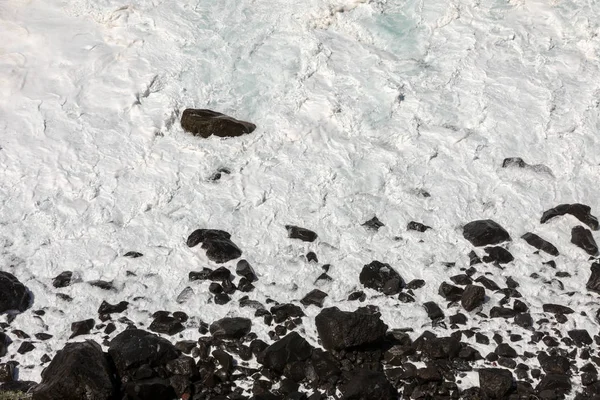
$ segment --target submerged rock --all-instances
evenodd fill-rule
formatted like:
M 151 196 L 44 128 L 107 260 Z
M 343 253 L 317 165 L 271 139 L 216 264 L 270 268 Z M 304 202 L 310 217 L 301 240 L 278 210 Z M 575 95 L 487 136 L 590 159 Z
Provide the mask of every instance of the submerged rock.
M 235 137 L 251 133 L 256 129 L 256 125 L 252 123 L 236 119 L 221 113 L 206 109 L 185 109 L 181 118 L 181 125 L 184 130 L 191 133 L 195 136 L 200 136 L 206 139 L 212 135 L 220 137 Z

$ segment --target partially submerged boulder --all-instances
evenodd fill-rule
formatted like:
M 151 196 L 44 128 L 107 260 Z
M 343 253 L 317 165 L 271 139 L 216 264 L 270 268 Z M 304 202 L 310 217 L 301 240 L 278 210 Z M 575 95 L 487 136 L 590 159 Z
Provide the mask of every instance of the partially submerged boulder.
M 29 305 L 30 297 L 26 287 L 11 273 L 0 271 L 0 314 L 9 311 L 15 310 L 21 312 L 25 311 Z
M 206 109 L 185 109 L 182 115 L 181 125 L 184 130 L 191 133 L 195 136 L 200 136 L 206 139 L 212 135 L 220 137 L 235 137 L 251 133 L 256 129 L 256 125 L 252 123 L 236 119 L 221 113 Z
M 487 220 L 478 220 L 467 223 L 463 229 L 463 235 L 472 245 L 477 247 L 489 245 L 494 245 L 511 240 L 510 236 L 504 228 L 494 221 L 489 219 Z

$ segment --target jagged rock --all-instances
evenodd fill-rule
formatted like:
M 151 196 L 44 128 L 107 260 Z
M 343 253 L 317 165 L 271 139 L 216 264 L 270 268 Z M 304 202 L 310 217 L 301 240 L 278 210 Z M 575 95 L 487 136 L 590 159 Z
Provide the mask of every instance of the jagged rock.
M 443 318 L 445 316 L 443 312 L 439 306 L 434 302 L 430 301 L 431 302 L 425 302 L 423 305 L 427 313 L 427 314 L 431 320 L 437 320 Z
M 364 302 L 366 299 L 366 294 L 362 291 L 357 291 L 352 293 L 348 296 L 348 300 L 350 301 L 354 301 L 358 300 L 362 302 Z
M 369 229 L 377 231 L 382 227 L 385 226 L 375 215 L 371 220 L 367 221 L 361 225 Z
M 94 280 L 86 282 L 90 285 L 94 287 L 97 287 L 103 290 L 112 290 L 112 291 L 116 290 L 112 282 L 101 280 Z
M 323 383 L 333 380 L 337 380 L 337 378 L 341 373 L 341 371 L 336 360 L 331 353 L 322 351 L 321 349 L 313 349 L 310 360 L 307 360 L 306 373 L 307 378 L 312 382 Z
M 307 306 L 312 304 L 320 308 L 323 306 L 323 303 L 328 294 L 318 289 L 315 289 L 310 292 L 300 301 L 303 305 Z
M 117 396 L 118 388 L 113 378 L 113 371 L 99 344 L 92 341 L 87 341 L 79 343 L 67 343 L 63 349 L 59 350 L 49 365 L 42 373 L 42 382 L 33 389 L 33 400 L 79 400 L 83 399 L 110 400 Z
M 509 370 L 496 368 L 479 369 L 479 378 L 481 393 L 491 399 L 506 399 L 513 386 L 513 378 L 512 374 Z
M 340 350 L 352 347 L 377 343 L 383 341 L 387 328 L 378 314 L 371 314 L 358 310 L 351 312 L 344 312 L 335 307 L 323 309 L 315 318 L 315 322 L 318 334 L 324 348 L 329 350 L 330 349 Z
M 127 309 L 129 303 L 125 301 L 122 301 L 115 305 L 113 305 L 105 301 L 103 301 L 100 306 L 98 310 L 99 315 L 100 314 L 106 314 L 121 313 Z
M 389 400 L 396 400 L 398 397 L 398 392 L 387 379 L 384 373 L 380 372 L 363 369 L 354 369 L 347 383 L 341 387 L 341 391 L 343 395 L 342 400 L 364 400 L 368 399 Z
M 561 305 L 555 304 L 543 304 L 543 311 L 546 312 L 556 314 L 564 314 L 562 315 L 570 314 L 574 313 L 574 310 L 569 307 Z
M 540 221 L 542 224 L 557 216 L 561 216 L 567 214 L 572 215 L 588 226 L 593 230 L 598 230 L 599 226 L 598 219 L 594 216 L 590 214 L 591 208 L 582 204 L 577 203 L 573 204 L 561 204 L 555 207 L 544 212 L 542 217 Z
M 571 236 L 571 242 L 585 251 L 590 255 L 594 256 L 598 254 L 598 247 L 592 235 L 591 231 L 587 229 L 582 226 L 577 226 L 572 229 Z
M 95 323 L 94 319 L 88 319 L 86 320 L 74 322 L 71 324 L 71 328 L 72 334 L 69 338 L 73 338 L 77 336 L 89 334 L 92 328 L 94 327 Z
M 228 232 L 220 230 L 206 229 L 197 229 L 188 237 L 187 242 L 188 247 L 194 247 L 200 243 L 202 243 L 202 248 L 206 250 L 206 254 L 209 259 L 217 263 L 224 263 L 232 260 L 241 257 L 242 251 L 230 240 L 231 236 Z
M 418 222 L 412 221 L 410 221 L 407 225 L 407 230 L 412 230 L 420 232 L 424 232 L 430 229 L 432 229 L 431 227 Z
M 218 339 L 234 340 L 239 339 L 247 335 L 251 331 L 252 323 L 250 319 L 237 317 L 227 317 L 214 322 L 210 326 L 210 332 L 212 336 Z
M 485 299 L 485 290 L 483 287 L 476 285 L 468 285 L 464 290 L 461 299 L 461 304 L 466 311 L 471 311 L 479 307 L 484 303 Z
M 526 163 L 522 158 L 518 157 L 511 157 L 503 159 L 502 168 L 514 167 L 523 168 L 527 167 L 529 164 Z
M 393 295 L 399 293 L 404 286 L 404 282 L 401 276 L 388 264 L 382 263 L 378 261 L 374 261 L 364 266 L 359 276 L 360 283 L 364 285 L 365 287 L 373 289 L 388 295 Z
M 314 232 L 310 230 L 296 226 L 290 225 L 286 225 L 285 227 L 288 233 L 288 237 L 294 239 L 299 239 L 303 241 L 309 242 L 313 242 L 317 239 L 318 235 Z
M 440 337 L 442 338 L 433 337 L 425 340 L 416 347 L 419 347 L 423 355 L 429 359 L 436 360 L 444 360 L 442 359 L 450 360 L 458 356 L 461 348 L 460 341 L 454 337 L 450 336 L 451 337 Z M 415 341 L 415 345 L 417 345 L 418 341 Z
M 181 332 L 185 329 L 179 320 L 173 317 L 167 315 L 161 314 L 155 317 L 155 318 L 148 328 L 151 331 L 164 334 L 170 335 L 174 335 Z
M 260 360 L 263 365 L 279 373 L 282 373 L 287 365 L 297 361 L 303 361 L 311 357 L 313 349 L 311 345 L 296 332 L 292 332 L 283 338 L 269 346 L 260 354 Z
M 28 307 L 30 302 L 30 297 L 27 288 L 11 273 L 0 271 L 0 314 L 13 310 L 21 312 L 25 311 Z
M 516 358 L 518 355 L 515 349 L 510 346 L 509 344 L 505 343 L 501 343 L 496 347 L 495 352 L 496 354 L 501 357 Z
M 108 351 L 121 377 L 132 376 L 136 369 L 142 365 L 146 364 L 152 367 L 163 366 L 168 362 L 178 357 L 179 353 L 175 347 L 167 340 L 146 331 L 137 329 L 127 329 L 115 337 L 110 343 Z
M 559 251 L 554 245 L 535 234 L 530 232 L 526 232 L 521 238 L 525 240 L 529 245 L 547 253 L 554 256 L 559 256 Z
M 247 260 L 239 260 L 236 266 L 236 274 L 245 278 L 250 282 L 254 282 L 258 280 L 257 276 L 254 270 Z
M 281 323 L 291 318 L 297 318 L 304 317 L 305 315 L 301 307 L 290 303 L 285 303 L 287 304 L 282 304 L 271 307 L 270 311 L 274 318 L 275 323 Z
M 496 262 L 499 264 L 504 264 L 512 262 L 514 258 L 511 253 L 507 250 L 503 248 L 498 246 L 488 247 L 484 249 L 488 255 L 483 257 L 483 261 L 487 263 Z
M 236 119 L 221 113 L 206 109 L 187 109 L 183 111 L 181 119 L 181 125 L 184 130 L 196 136 L 207 138 L 213 135 L 220 137 L 237 137 L 242 135 L 251 133 L 256 129 L 256 125 L 252 123 Z
M 508 232 L 497 223 L 492 220 L 476 220 L 465 225 L 463 229 L 463 235 L 472 245 L 477 247 L 489 245 L 494 245 L 511 240 Z
M 412 290 L 420 289 L 420 288 L 424 287 L 426 283 L 424 280 L 420 279 L 415 279 L 406 284 L 406 288 Z
M 444 298 L 449 301 L 459 301 L 462 296 L 464 291 L 463 289 L 453 285 L 451 285 L 443 281 L 438 290 L 438 294 Z
M 465 286 L 472 284 L 473 280 L 472 279 L 469 275 L 465 274 L 461 274 L 450 277 L 450 280 L 454 283 L 458 285 Z
M 62 272 L 53 279 L 53 286 L 56 288 L 61 288 L 66 287 L 70 285 L 73 274 L 72 271 L 66 271 Z

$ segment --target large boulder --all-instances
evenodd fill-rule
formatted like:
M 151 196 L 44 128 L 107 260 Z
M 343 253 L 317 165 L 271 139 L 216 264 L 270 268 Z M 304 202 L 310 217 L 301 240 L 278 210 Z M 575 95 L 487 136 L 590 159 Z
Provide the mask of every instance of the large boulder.
M 360 283 L 364 285 L 365 287 L 373 289 L 388 295 L 398 294 L 405 284 L 401 276 L 388 264 L 382 263 L 378 261 L 374 261 L 364 266 L 359 276 Z
M 487 220 L 478 220 L 467 223 L 463 228 L 463 236 L 473 245 L 477 247 L 489 245 L 494 245 L 511 240 L 510 236 L 504 228 L 494 221 L 489 219 Z
M 191 133 L 195 136 L 199 136 L 206 138 L 212 135 L 220 137 L 235 137 L 250 133 L 256 129 L 256 125 L 252 123 L 235 119 L 224 114 L 206 109 L 185 109 L 182 115 L 181 125 L 184 130 Z
M 598 254 L 598 247 L 596 243 L 590 230 L 587 229 L 582 226 L 577 226 L 572 229 L 571 236 L 571 242 L 585 251 L 590 255 L 594 256 Z
M 296 332 L 291 332 L 280 340 L 267 347 L 260 355 L 259 359 L 263 365 L 279 373 L 282 373 L 287 365 L 291 364 L 298 361 L 304 361 L 311 357 L 313 347 L 303 338 Z
M 197 229 L 188 237 L 187 242 L 188 247 L 193 247 L 202 242 L 202 248 L 206 250 L 206 254 L 209 259 L 217 263 L 225 263 L 235 259 L 241 257 L 242 251 L 230 240 L 231 236 L 227 231 L 208 229 Z
M 68 343 L 62 350 L 58 351 L 51 363 L 42 373 L 42 382 L 33 390 L 33 400 L 79 400 L 83 399 L 104 400 L 113 399 L 119 389 L 112 375 L 114 375 L 106 356 L 98 344 L 92 341 L 76 343 Z
M 574 204 L 561 204 L 544 212 L 539 222 L 544 223 L 555 217 L 569 214 L 575 217 L 588 226 L 593 230 L 599 230 L 599 223 L 597 218 L 590 214 L 591 209 L 589 206 L 582 204 L 576 203 Z
M 384 339 L 388 327 L 383 322 L 378 314 L 374 314 L 359 310 L 352 312 L 345 312 L 340 310 L 336 307 L 324 308 L 316 317 L 315 321 L 318 334 L 324 348 L 328 349 L 340 350 L 352 347 L 372 344 L 380 342 Z
M 462 295 L 461 301 L 462 307 L 467 311 L 471 311 L 479 307 L 484 303 L 485 299 L 485 291 L 484 287 L 476 285 L 468 285 L 465 289 Z
M 368 399 L 389 400 L 394 400 L 398 399 L 398 392 L 388 380 L 383 372 L 374 371 L 363 369 L 354 369 L 349 380 L 341 389 L 343 395 L 342 400 L 364 400 Z
M 27 289 L 15 276 L 10 273 L 0 271 L 0 314 L 9 311 L 15 310 L 22 312 L 28 308 L 30 301 L 30 297 Z
M 179 356 L 179 352 L 171 342 L 158 336 L 143 330 L 137 329 L 127 329 L 115 337 L 110 343 L 108 351 L 121 377 L 129 376 L 140 366 L 146 364 L 152 367 L 162 366 Z

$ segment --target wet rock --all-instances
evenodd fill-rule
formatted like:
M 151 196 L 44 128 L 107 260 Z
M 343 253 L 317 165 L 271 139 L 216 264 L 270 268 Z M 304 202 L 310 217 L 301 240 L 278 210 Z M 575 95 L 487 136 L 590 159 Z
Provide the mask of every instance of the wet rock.
M 71 325 L 71 330 L 72 334 L 69 338 L 73 338 L 77 336 L 89 334 L 91 330 L 94 326 L 96 322 L 92 319 L 88 319 L 86 320 L 74 322 Z
M 73 275 L 72 271 L 65 271 L 57 275 L 53 280 L 53 286 L 56 288 L 61 288 L 69 286 L 71 284 L 71 280 Z
M 354 312 L 344 312 L 335 307 L 323 309 L 315 318 L 315 322 L 318 334 L 324 348 L 329 350 L 330 349 L 340 350 L 352 347 L 377 343 L 383 341 L 387 328 L 378 314 L 372 314 L 357 310 Z
M 91 286 L 99 288 L 103 290 L 112 291 L 116 290 L 112 282 L 101 280 L 94 280 L 86 282 Z
M 318 235 L 314 232 L 310 230 L 296 226 L 292 225 L 286 225 L 285 227 L 288 233 L 288 237 L 294 239 L 299 239 L 303 241 L 309 242 L 313 242 L 317 239 Z
M 19 347 L 17 351 L 17 353 L 21 354 L 25 354 L 35 349 L 35 345 L 32 343 L 28 341 L 24 341 Z
M 228 303 L 232 300 L 231 299 L 229 295 L 224 293 L 220 293 L 220 294 L 215 295 L 214 300 L 215 304 L 219 305 L 223 305 Z
M 251 133 L 256 129 L 256 125 L 252 123 L 236 119 L 221 113 L 206 109 L 187 109 L 183 111 L 181 119 L 181 125 L 184 130 L 196 136 L 207 138 L 213 135 L 220 137 L 237 137 L 242 135 Z
M 594 256 L 598 254 L 598 247 L 592 235 L 591 231 L 587 229 L 582 226 L 577 226 L 572 229 L 571 236 L 571 242 L 585 251 L 590 255 Z
M 459 301 L 463 294 L 463 289 L 453 285 L 451 285 L 443 281 L 438 290 L 438 294 L 444 298 L 449 301 Z
M 58 351 L 54 358 L 48 366 L 42 373 L 42 382 L 33 389 L 33 400 L 78 400 L 82 399 L 107 400 L 113 399 L 117 392 L 117 386 L 113 378 L 113 372 L 100 346 L 91 340 L 79 343 L 67 343 L 63 349 Z
M 528 313 L 520 313 L 514 316 L 514 323 L 517 325 L 527 329 L 533 326 L 533 320 L 530 314 Z
M 554 314 L 561 314 L 565 315 L 574 313 L 574 310 L 569 307 L 561 305 L 555 304 L 543 304 L 543 311 L 546 312 Z
M 504 399 L 508 398 L 508 395 L 513 387 L 513 378 L 512 374 L 509 370 L 496 368 L 479 369 L 479 378 L 481 393 L 491 399 Z
M 509 344 L 505 343 L 501 343 L 496 347 L 495 352 L 498 356 L 512 358 L 516 358 L 518 355 L 515 349 L 510 346 Z
M 270 311 L 274 318 L 275 323 L 281 323 L 291 318 L 300 318 L 306 316 L 299 306 L 289 303 L 285 303 L 287 304 L 282 304 L 271 307 Z
M 381 227 L 385 226 L 376 216 L 362 224 L 362 226 L 364 226 L 369 229 L 376 231 L 378 231 Z
M 399 293 L 404 286 L 404 282 L 401 276 L 388 264 L 382 263 L 378 261 L 374 261 L 364 266 L 360 274 L 359 279 L 361 284 L 368 288 L 374 289 L 387 295 L 393 295 Z
M 483 257 L 483 261 L 487 263 L 492 263 L 494 262 L 500 264 L 504 264 L 512 262 L 514 258 L 510 252 L 503 248 L 498 246 L 488 247 L 484 249 L 488 255 Z
M 489 245 L 494 245 L 511 240 L 508 232 L 497 223 L 491 220 L 476 220 L 465 225 L 463 229 L 463 235 L 472 245 L 477 247 Z
M 567 393 L 571 390 L 571 384 L 569 376 L 560 374 L 546 374 L 540 381 L 536 388 L 539 393 L 546 391 L 552 391 L 554 395 L 559 395 Z
M 103 301 L 100 306 L 98 310 L 99 315 L 100 314 L 107 314 L 120 313 L 124 312 L 127 308 L 129 303 L 125 301 L 122 301 L 115 305 L 113 305 L 105 301 Z
M 30 302 L 30 297 L 27 288 L 13 275 L 11 273 L 0 271 L 0 314 L 14 310 L 21 312 L 25 311 L 28 307 Z
M 11 382 L 14 380 L 15 376 L 15 365 L 12 363 L 4 363 L 0 364 L 0 383 Z
M 555 246 L 549 242 L 543 239 L 539 236 L 530 232 L 524 234 L 521 238 L 525 240 L 530 246 L 554 256 L 559 256 L 559 251 Z
M 363 369 L 355 369 L 352 373 L 348 381 L 341 389 L 343 400 L 364 400 L 368 399 L 389 400 L 396 400 L 398 397 L 398 392 L 387 379 L 384 373 L 380 372 Z
M 138 258 L 143 256 L 143 254 L 139 252 L 133 251 L 129 251 L 122 256 L 132 258 Z
M 348 296 L 348 300 L 350 301 L 354 301 L 358 300 L 362 302 L 363 302 L 366 300 L 366 296 L 364 292 L 362 291 L 357 291 L 352 293 Z
M 265 366 L 279 373 L 282 373 L 287 365 L 297 361 L 303 361 L 311 357 L 312 351 L 313 350 L 312 346 L 296 332 L 291 332 L 291 333 L 266 348 L 260 355 L 260 362 Z
M 540 352 L 537 358 L 539 362 L 542 369 L 548 374 L 565 374 L 569 372 L 570 366 L 569 359 L 566 357 L 558 355 L 549 355 L 544 352 Z
M 407 230 L 412 230 L 420 232 L 424 232 L 430 229 L 431 229 L 431 227 L 418 222 L 412 221 L 410 221 L 407 225 Z
M 526 163 L 522 158 L 518 157 L 509 157 L 511 158 L 506 158 L 503 160 L 502 167 L 503 168 L 515 167 L 520 168 L 525 168 L 530 165 Z
M 458 285 L 465 286 L 472 284 L 473 280 L 472 279 L 469 275 L 465 274 L 461 274 L 450 277 L 450 280 L 454 283 Z
M 444 318 L 444 314 L 440 307 L 434 302 L 430 301 L 431 302 L 425 302 L 423 305 L 427 313 L 427 314 L 431 320 L 436 320 Z
M 598 219 L 594 216 L 590 214 L 591 208 L 582 204 L 576 203 L 574 204 L 561 204 L 544 212 L 540 221 L 542 224 L 557 216 L 561 216 L 567 214 L 569 214 L 575 217 L 588 226 L 593 230 L 598 230 L 599 226 Z
M 160 378 L 152 378 L 148 379 L 144 379 L 128 382 L 125 386 L 125 391 L 131 400 L 163 400 L 176 398 L 176 393 L 168 380 Z
M 415 341 L 415 345 L 420 348 L 423 355 L 431 360 L 436 359 L 440 360 L 444 359 L 449 360 L 457 357 L 461 349 L 460 341 L 454 337 L 450 336 L 451 337 L 443 337 L 439 338 L 435 337 L 425 340 L 420 344 L 416 345 L 419 343 Z
M 327 297 L 327 293 L 324 292 L 318 289 L 314 289 L 305 296 L 300 302 L 305 306 L 314 305 L 320 308 L 324 305 L 323 304 L 325 297 Z
M 574 329 L 576 330 L 571 330 L 567 332 L 570 338 L 573 340 L 577 347 L 581 347 L 583 346 L 590 345 L 594 342 L 593 341 L 587 330 L 583 329 Z
M 156 317 L 150 325 L 148 329 L 151 331 L 168 335 L 174 335 L 181 332 L 185 329 L 179 320 L 173 317 L 167 315 L 161 314 Z
M 493 307 L 490 311 L 490 318 L 512 318 L 517 314 L 513 309 L 502 307 Z
M 208 229 L 197 229 L 188 237 L 187 242 L 188 247 L 193 247 L 202 242 L 202 248 L 206 250 L 206 254 L 209 259 L 217 263 L 224 263 L 232 260 L 241 257 L 242 251 L 230 240 L 231 236 L 227 231 Z
M 145 364 L 153 367 L 164 366 L 168 362 L 178 357 L 179 353 L 175 347 L 169 341 L 151 333 L 137 329 L 127 329 L 115 337 L 110 343 L 108 351 L 121 377 L 132 376 L 136 369 Z
M 254 282 L 258 280 L 257 276 L 254 270 L 247 260 L 239 260 L 236 266 L 236 274 L 245 278 L 250 282 Z
M 484 286 L 487 290 L 495 291 L 500 290 L 500 288 L 495 282 L 484 276 L 481 276 L 474 280 Z
M 248 334 L 251 330 L 252 324 L 250 319 L 237 317 L 227 317 L 214 322 L 210 326 L 210 332 L 212 336 L 218 339 L 234 340 L 242 338 Z
M 461 300 L 461 304 L 465 310 L 470 312 L 479 307 L 484 303 L 485 299 L 485 290 L 483 287 L 475 285 L 468 285 L 465 289 L 462 295 Z

